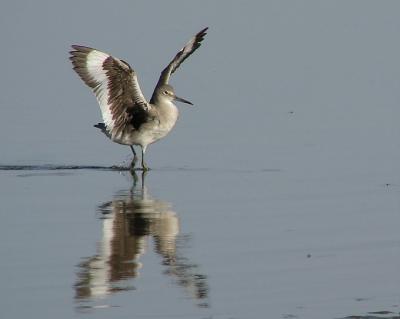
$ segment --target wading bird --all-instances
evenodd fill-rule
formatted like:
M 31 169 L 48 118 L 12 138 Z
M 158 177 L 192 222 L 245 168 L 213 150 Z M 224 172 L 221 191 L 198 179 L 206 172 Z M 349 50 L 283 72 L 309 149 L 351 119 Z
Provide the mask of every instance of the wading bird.
M 145 98 L 139 86 L 137 75 L 127 62 L 95 49 L 78 45 L 71 45 L 74 50 L 70 52 L 73 68 L 84 82 L 93 90 L 99 103 L 104 123 L 99 123 L 93 126 L 99 129 L 114 142 L 130 146 L 134 156 L 130 168 L 134 169 L 137 159 L 137 155 L 133 146 L 141 146 L 142 156 L 141 166 L 144 171 L 149 169 L 144 160 L 144 156 L 148 145 L 153 143 L 166 136 L 174 126 L 177 120 L 179 112 L 173 101 L 178 101 L 192 105 L 192 103 L 176 95 L 172 86 L 168 84 L 171 75 L 175 72 L 182 62 L 194 52 L 200 46 L 208 28 L 205 28 L 198 33 L 178 52 L 174 58 L 162 72 L 149 102 Z

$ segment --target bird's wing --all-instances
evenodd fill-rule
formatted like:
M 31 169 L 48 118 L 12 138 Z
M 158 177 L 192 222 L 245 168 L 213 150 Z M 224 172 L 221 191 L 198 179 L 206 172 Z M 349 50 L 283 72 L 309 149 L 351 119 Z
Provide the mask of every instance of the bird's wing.
M 84 82 L 93 90 L 99 103 L 103 119 L 107 129 L 111 134 L 114 129 L 118 130 L 127 124 L 132 124 L 136 122 L 134 117 L 145 118 L 149 110 L 150 106 L 143 95 L 139 85 L 136 73 L 125 61 L 115 58 L 108 54 L 89 47 L 73 45 L 70 58 L 73 64 L 73 68 Z
M 184 60 L 190 56 L 197 48 L 199 48 L 206 34 L 208 27 L 199 32 L 178 52 L 174 58 L 162 72 L 158 81 L 156 88 L 164 84 L 168 84 L 169 78 L 176 70 Z

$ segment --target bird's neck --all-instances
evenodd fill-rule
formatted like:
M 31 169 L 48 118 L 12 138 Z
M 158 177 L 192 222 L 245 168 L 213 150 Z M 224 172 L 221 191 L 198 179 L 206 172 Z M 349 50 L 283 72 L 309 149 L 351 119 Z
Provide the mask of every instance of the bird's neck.
M 164 100 L 159 103 L 155 104 L 157 108 L 159 114 L 159 118 L 162 126 L 166 126 L 167 129 L 172 129 L 172 128 L 175 124 L 178 118 L 179 114 L 178 108 L 169 100 Z

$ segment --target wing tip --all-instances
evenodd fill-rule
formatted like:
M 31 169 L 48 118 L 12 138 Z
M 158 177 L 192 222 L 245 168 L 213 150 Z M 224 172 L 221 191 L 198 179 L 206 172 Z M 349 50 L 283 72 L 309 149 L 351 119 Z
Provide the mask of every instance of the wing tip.
M 76 44 L 72 44 L 71 47 L 76 50 L 89 49 L 93 50 L 93 48 L 86 46 Z
M 87 54 L 96 49 L 95 49 L 91 47 L 81 45 L 73 44 L 72 43 L 71 48 L 74 50 L 69 51 L 69 53 L 72 57 L 73 56 L 80 53 L 85 53 Z
M 207 33 L 207 32 L 209 28 L 210 27 L 206 27 L 200 31 L 196 34 L 196 38 L 197 38 L 201 41 L 202 41 Z
M 206 27 L 204 28 L 196 34 L 194 38 L 195 38 L 195 49 L 197 49 L 201 44 L 207 34 L 209 27 Z

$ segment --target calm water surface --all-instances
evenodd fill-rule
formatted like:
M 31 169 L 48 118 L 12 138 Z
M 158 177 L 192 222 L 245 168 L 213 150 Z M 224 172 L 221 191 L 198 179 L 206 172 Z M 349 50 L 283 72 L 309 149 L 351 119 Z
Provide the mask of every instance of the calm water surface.
M 3 1 L 0 5 L 0 38 L 3 43 L 0 62 L 0 318 L 147 318 L 240 319 L 281 318 L 325 319 L 344 318 L 399 318 L 400 288 L 400 125 L 400 1 L 282 1 L 278 0 L 180 1 L 113 1 Z M 160 72 L 190 37 L 207 25 L 210 29 L 201 48 L 182 64 L 171 80 L 177 94 L 195 103 L 193 109 L 180 105 L 180 119 L 168 138 L 148 148 L 146 162 L 153 168 L 142 183 L 141 173 L 135 178 L 119 168 L 132 160 L 130 148 L 111 143 L 92 125 L 101 121 L 97 100 L 72 71 L 68 55 L 72 43 L 98 48 L 127 61 L 137 72 L 144 95 L 149 98 Z
M 45 165 L 42 170 L 2 170 L 0 187 L 3 216 L 0 228 L 2 236 L 0 251 L 3 256 L 0 275 L 2 284 L 1 311 L 4 318 L 38 317 L 43 318 L 133 318 L 341 318 L 360 314 L 367 318 L 398 318 L 398 290 L 399 242 L 398 185 L 372 184 L 367 177 L 351 183 L 347 180 L 331 182 L 321 179 L 301 180 L 281 169 L 235 170 L 201 169 L 157 169 L 148 173 L 143 182 L 141 173 L 133 177 L 128 172 L 104 171 L 97 169 L 73 170 L 48 170 Z

